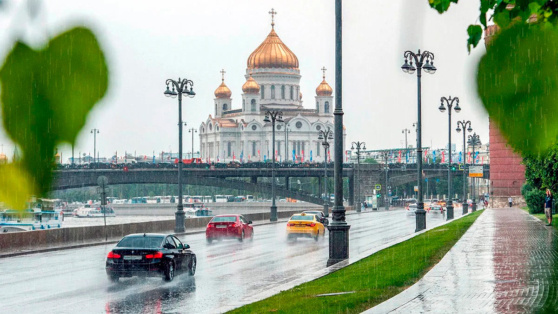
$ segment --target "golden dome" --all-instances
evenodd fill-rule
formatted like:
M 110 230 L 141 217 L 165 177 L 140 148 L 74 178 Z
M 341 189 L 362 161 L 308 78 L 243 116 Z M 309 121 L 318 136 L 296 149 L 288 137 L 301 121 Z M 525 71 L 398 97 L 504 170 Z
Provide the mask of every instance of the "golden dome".
M 332 88 L 330 86 L 326 81 L 325 78 L 325 73 L 326 69 L 324 66 L 321 70 L 323 71 L 323 80 L 320 84 L 316 89 L 316 92 L 317 96 L 331 96 L 333 92 Z
M 243 92 L 247 94 L 255 94 L 259 93 L 260 89 L 260 87 L 257 82 L 253 79 L 251 73 L 250 76 L 247 81 L 246 81 L 242 87 Z
M 232 94 L 231 90 L 230 90 L 224 82 L 224 73 L 227 73 L 223 70 L 221 71 L 222 77 L 222 82 L 220 86 L 216 89 L 214 93 L 216 98 L 230 98 Z
M 296 56 L 280 39 L 273 28 L 267 37 L 254 51 L 249 57 L 247 63 L 248 69 L 263 68 L 274 68 L 299 69 L 299 63 Z
M 0 153 L 0 160 L 7 160 L 7 156 L 3 153 Z

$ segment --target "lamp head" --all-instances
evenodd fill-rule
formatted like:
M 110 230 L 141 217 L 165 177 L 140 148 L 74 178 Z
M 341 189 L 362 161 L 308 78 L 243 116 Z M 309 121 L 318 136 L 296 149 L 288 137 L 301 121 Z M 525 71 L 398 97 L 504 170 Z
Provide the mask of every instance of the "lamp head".
M 460 105 L 459 107 L 459 102 L 457 102 L 457 103 L 454 109 L 455 109 L 455 110 L 458 114 L 461 110 Z
M 186 90 L 188 89 L 185 89 L 187 92 L 186 92 L 189 98 L 191 98 L 195 97 L 196 93 L 193 91 L 193 87 L 191 87 L 189 91 Z
M 446 111 L 446 109 L 443 103 L 441 103 L 438 109 L 441 111 L 439 112 L 443 112 L 442 113 Z
M 467 130 L 469 133 L 473 131 L 472 127 L 470 125 Z
M 168 84 L 167 83 L 167 87 L 164 93 L 164 94 L 166 97 L 170 97 L 172 96 L 172 92 L 171 92 Z
M 461 132 L 461 128 L 458 126 L 456 130 L 459 134 Z
M 324 133 L 320 132 L 318 138 L 319 140 L 323 140 L 324 138 L 323 134 Z
M 268 114 L 266 114 L 263 121 L 266 122 L 271 122 L 270 118 L 269 118 Z

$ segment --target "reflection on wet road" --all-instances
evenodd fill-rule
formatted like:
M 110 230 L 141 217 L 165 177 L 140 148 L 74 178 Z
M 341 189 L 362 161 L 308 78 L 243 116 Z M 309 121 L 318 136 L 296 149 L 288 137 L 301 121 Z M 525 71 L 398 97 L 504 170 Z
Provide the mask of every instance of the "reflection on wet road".
M 324 270 L 328 256 L 328 238 L 317 240 L 310 239 L 286 240 L 285 223 L 254 226 L 255 240 L 249 241 L 225 240 L 206 244 L 204 233 L 179 237 L 184 242 L 190 244 L 198 259 L 198 268 L 194 278 L 185 274 L 177 276 L 173 282 L 167 283 L 158 278 L 122 278 L 119 283 L 111 283 L 104 272 L 105 258 L 114 245 L 90 247 L 20 256 L 0 260 L 3 288 L 0 297 L 0 304 L 11 312 L 34 313 L 112 312 L 116 313 L 171 312 L 213 313 L 280 285 L 287 284 L 303 275 Z M 346 216 L 350 226 L 350 255 L 380 247 L 413 233 L 415 228 L 415 216 L 407 216 L 403 210 L 386 212 L 364 213 Z M 440 214 L 427 214 L 427 223 L 429 228 L 441 223 L 445 220 Z

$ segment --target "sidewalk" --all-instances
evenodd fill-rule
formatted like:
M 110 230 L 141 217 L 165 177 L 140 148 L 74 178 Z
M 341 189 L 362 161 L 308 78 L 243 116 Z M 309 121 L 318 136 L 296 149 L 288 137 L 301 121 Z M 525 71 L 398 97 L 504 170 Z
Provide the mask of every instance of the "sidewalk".
M 369 310 L 364 313 L 512 313 L 553 312 L 558 309 L 558 234 L 550 227 L 545 227 L 542 222 L 518 208 L 487 209 L 469 230 L 434 268 L 415 284 L 400 294 Z

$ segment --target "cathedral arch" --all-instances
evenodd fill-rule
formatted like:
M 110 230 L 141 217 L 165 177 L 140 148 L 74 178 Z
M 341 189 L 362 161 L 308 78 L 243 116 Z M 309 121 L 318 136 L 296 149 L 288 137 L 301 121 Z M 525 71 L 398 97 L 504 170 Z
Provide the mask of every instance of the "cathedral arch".
M 256 112 L 256 101 L 257 100 L 253 99 L 251 101 L 251 112 Z
M 324 107 L 324 111 L 325 113 L 329 113 L 330 111 L 330 106 L 329 101 L 326 101 Z

